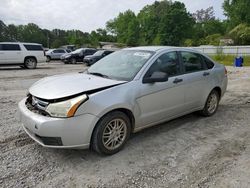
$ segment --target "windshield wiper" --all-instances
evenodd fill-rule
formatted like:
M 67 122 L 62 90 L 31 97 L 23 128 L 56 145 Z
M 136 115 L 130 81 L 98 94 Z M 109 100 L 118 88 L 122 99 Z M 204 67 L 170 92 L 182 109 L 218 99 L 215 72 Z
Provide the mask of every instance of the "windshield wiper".
M 108 78 L 110 77 L 101 73 L 95 72 L 86 72 L 89 74 L 102 77 L 104 78 Z

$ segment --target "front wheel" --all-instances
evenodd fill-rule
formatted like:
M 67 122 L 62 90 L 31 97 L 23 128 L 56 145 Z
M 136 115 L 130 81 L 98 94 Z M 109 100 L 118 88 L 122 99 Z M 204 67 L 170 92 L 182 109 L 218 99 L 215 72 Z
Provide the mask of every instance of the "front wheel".
M 97 124 L 92 136 L 92 141 L 91 145 L 93 149 L 97 152 L 101 154 L 110 155 L 114 154 L 121 150 L 130 136 L 131 128 L 131 124 L 129 119 L 127 115 L 122 112 L 118 111 L 114 111 L 104 116 Z
M 208 117 L 214 115 L 216 112 L 218 108 L 219 102 L 219 95 L 217 91 L 216 90 L 212 90 L 208 97 L 205 105 L 202 111 L 200 111 L 201 115 Z
M 51 61 L 51 57 L 49 56 L 45 57 L 47 58 L 46 61 L 46 62 L 50 62 Z
M 73 57 L 70 61 L 71 64 L 76 64 L 76 59 L 74 58 Z
M 35 58 L 29 57 L 31 58 L 26 58 L 24 64 L 25 68 L 30 69 L 35 69 L 37 65 L 37 62 Z

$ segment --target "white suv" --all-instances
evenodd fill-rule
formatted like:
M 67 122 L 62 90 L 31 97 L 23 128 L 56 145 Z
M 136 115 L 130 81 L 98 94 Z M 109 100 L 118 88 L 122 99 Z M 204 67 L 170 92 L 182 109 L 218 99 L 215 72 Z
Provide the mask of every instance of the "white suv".
M 0 42 L 0 66 L 21 65 L 19 66 L 24 67 L 30 69 L 35 69 L 37 65 L 37 63 L 44 62 L 46 61 L 45 53 L 41 44 L 32 43 L 28 43 L 8 42 Z

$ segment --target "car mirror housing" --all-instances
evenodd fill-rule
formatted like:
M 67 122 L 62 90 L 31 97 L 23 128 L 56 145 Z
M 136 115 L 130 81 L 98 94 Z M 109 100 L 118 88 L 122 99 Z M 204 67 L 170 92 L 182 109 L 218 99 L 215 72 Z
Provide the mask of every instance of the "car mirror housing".
M 168 74 L 164 72 L 155 72 L 149 77 L 144 77 L 143 79 L 143 83 L 151 83 L 160 82 L 164 82 L 168 81 Z

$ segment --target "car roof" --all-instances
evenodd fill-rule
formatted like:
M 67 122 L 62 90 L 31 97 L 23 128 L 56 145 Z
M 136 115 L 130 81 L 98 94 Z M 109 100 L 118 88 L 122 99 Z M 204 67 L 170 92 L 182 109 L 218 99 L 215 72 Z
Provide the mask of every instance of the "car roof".
M 179 50 L 177 51 L 183 50 L 191 52 L 193 52 L 197 53 L 202 54 L 200 51 L 196 50 L 191 47 L 183 47 L 167 46 L 141 46 L 139 47 L 125 48 L 122 50 L 138 50 L 149 51 L 156 52 L 164 50 Z
M 125 50 L 137 50 L 152 51 L 156 51 L 154 52 L 164 49 L 168 49 L 173 48 L 175 47 L 165 46 L 141 46 L 139 47 L 125 48 Z
M 43 45 L 38 43 L 33 43 L 19 42 L 0 42 L 0 44 L 20 44 L 33 45 Z

